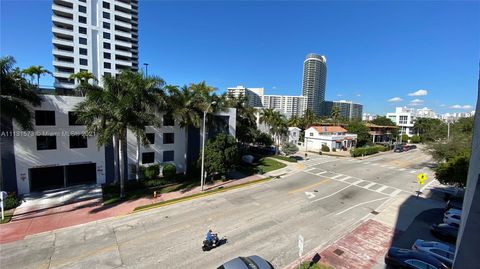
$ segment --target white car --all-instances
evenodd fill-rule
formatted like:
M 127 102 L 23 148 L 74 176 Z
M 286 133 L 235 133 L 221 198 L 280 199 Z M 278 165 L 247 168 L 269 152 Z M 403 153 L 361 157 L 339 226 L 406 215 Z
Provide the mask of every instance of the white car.
M 417 251 L 426 253 L 436 258 L 451 268 L 453 261 L 455 253 L 455 247 L 451 245 L 443 243 L 432 241 L 426 241 L 419 239 L 417 239 L 411 249 Z
M 444 214 L 443 222 L 450 225 L 459 227 L 461 218 L 462 211 L 461 210 L 450 208 L 452 209 L 447 210 Z

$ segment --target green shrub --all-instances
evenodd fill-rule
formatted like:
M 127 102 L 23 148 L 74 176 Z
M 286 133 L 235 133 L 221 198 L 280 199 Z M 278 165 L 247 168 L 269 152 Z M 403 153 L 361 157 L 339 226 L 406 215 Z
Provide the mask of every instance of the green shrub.
M 299 149 L 295 144 L 291 143 L 286 143 L 282 146 L 282 150 L 287 156 L 290 155 L 297 153 Z
M 4 201 L 4 210 L 7 210 L 12 209 L 17 207 L 21 204 L 21 200 L 13 193 L 9 193 L 7 197 Z
M 417 135 L 413 135 L 415 136 L 412 136 L 411 141 L 413 143 L 420 143 L 422 139 L 421 138 L 421 137 Z
M 401 136 L 402 142 L 408 142 L 409 138 L 410 137 L 406 134 L 404 134 Z
M 352 157 L 356 157 L 369 155 L 377 153 L 381 151 L 385 151 L 389 149 L 383 146 L 373 146 L 371 147 L 366 147 L 356 148 L 351 150 L 350 153 Z
M 174 177 L 176 174 L 176 166 L 174 164 L 168 163 L 163 166 L 163 176 L 166 177 Z
M 143 168 L 144 170 L 144 174 L 145 178 L 149 179 L 153 179 L 157 177 L 158 177 L 160 170 L 160 165 L 158 164 L 154 164 Z
M 336 152 L 336 148 L 334 148 L 333 147 L 332 152 Z
M 328 152 L 330 152 L 330 148 L 326 145 L 323 144 L 321 148 L 321 151 Z
M 300 269 L 334 269 L 333 267 L 321 264 L 314 263 L 309 261 L 306 261 L 301 264 Z

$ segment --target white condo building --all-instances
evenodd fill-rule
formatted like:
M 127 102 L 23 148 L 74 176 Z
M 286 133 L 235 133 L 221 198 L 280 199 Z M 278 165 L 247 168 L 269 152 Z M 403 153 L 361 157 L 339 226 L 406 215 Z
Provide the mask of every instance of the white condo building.
M 415 113 L 414 109 L 409 108 L 405 107 L 396 107 L 395 113 L 387 113 L 386 117 L 388 118 L 398 126 L 400 127 L 400 130 L 401 134 L 406 134 L 410 137 L 414 135 L 414 131 L 413 129 L 416 117 L 415 118 Z
M 238 96 L 243 96 L 247 97 L 248 101 L 247 105 L 251 107 L 262 107 L 262 97 L 264 94 L 264 88 L 247 88 L 241 85 L 238 85 L 238 86 L 230 88 L 227 89 L 228 93 L 229 94 L 236 98 L 240 97 Z
M 101 81 L 101 76 L 114 74 L 124 69 L 138 70 L 138 0 L 53 0 L 52 6 L 53 58 L 55 88 L 74 89 L 76 81 L 69 79 L 71 74 L 83 71 L 88 71 L 97 77 Z

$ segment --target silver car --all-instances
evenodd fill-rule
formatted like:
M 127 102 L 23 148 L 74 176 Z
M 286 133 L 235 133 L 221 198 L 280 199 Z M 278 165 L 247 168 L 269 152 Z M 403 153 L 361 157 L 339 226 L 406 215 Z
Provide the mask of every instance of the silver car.
M 419 239 L 417 239 L 412 247 L 413 250 L 415 250 L 426 253 L 434 257 L 444 263 L 451 268 L 455 253 L 455 247 L 451 245 L 443 243 L 432 241 L 426 241 Z
M 229 261 L 225 263 L 216 269 L 274 269 L 274 267 L 267 261 L 260 257 L 256 255 L 252 256 L 244 257 L 238 257 Z

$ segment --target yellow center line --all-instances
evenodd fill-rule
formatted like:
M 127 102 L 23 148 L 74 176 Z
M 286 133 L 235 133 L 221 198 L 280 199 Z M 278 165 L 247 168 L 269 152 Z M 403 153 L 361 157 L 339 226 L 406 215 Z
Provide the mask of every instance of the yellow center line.
M 313 187 L 323 184 L 329 181 L 330 181 L 330 179 L 327 179 L 323 180 L 319 182 L 308 186 L 293 190 L 288 192 L 289 194 L 293 194 L 295 193 L 304 191 L 312 188 Z

